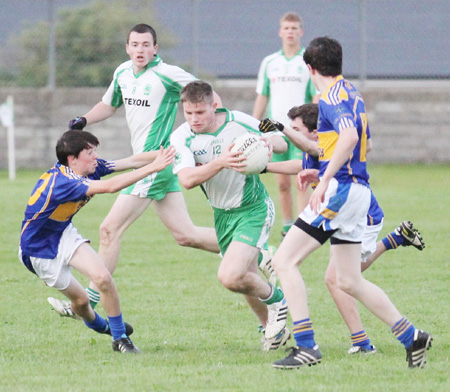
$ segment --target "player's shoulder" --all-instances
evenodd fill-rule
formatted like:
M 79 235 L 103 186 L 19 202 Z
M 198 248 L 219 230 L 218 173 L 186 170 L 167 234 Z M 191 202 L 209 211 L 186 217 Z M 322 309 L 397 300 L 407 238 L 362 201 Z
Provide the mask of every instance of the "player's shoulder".
M 191 137 L 192 137 L 193 133 L 188 123 L 184 122 L 173 131 L 171 135 L 171 141 L 175 140 L 184 139 Z
M 283 57 L 282 51 L 280 50 L 278 50 L 278 51 L 268 55 L 262 59 L 262 64 L 266 64 L 271 62 L 275 60 Z
M 154 71 L 155 71 L 159 73 L 171 75 L 172 74 L 182 74 L 191 75 L 194 80 L 195 78 L 191 74 L 179 66 L 165 63 L 161 60 L 155 67 L 153 67 Z
M 120 64 L 116 69 L 114 73 L 117 74 L 120 72 L 124 72 L 122 71 L 127 70 L 131 69 L 132 71 L 132 67 L 133 65 L 132 60 L 128 60 Z
M 231 116 L 231 120 L 241 124 L 245 124 L 252 127 L 257 129 L 259 125 L 260 121 L 254 117 L 250 115 L 240 111 L 236 110 L 231 110 L 233 111 L 230 111 Z

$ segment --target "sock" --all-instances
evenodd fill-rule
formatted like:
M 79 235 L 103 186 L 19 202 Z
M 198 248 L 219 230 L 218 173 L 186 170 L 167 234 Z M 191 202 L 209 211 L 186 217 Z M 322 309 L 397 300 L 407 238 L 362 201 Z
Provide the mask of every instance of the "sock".
M 268 305 L 270 305 L 274 303 L 279 302 L 284 299 L 284 294 L 280 288 L 279 287 L 275 287 L 269 283 L 268 283 L 271 287 L 271 293 L 268 298 L 265 299 L 259 298 L 262 302 Z
M 262 260 L 263 260 L 263 255 L 260 251 L 258 258 L 258 266 L 260 265 Z
M 403 344 L 406 349 L 410 347 L 413 343 L 415 327 L 413 325 L 406 317 L 402 317 L 392 328 L 391 330 L 399 341 Z
M 283 232 L 287 233 L 290 228 L 294 223 L 294 221 L 290 220 L 286 221 L 284 221 L 282 222 L 283 228 Z
M 111 329 L 111 333 L 113 337 L 113 340 L 115 340 L 126 337 L 125 325 L 124 324 L 122 316 L 122 313 L 120 313 L 119 316 L 112 317 L 108 317 L 110 329 Z
M 107 321 L 103 318 L 96 312 L 94 312 L 96 317 L 95 317 L 94 321 L 90 322 L 84 321 L 87 327 L 96 331 L 97 332 L 103 332 L 107 330 L 108 329 L 108 325 Z
M 92 307 L 94 310 L 96 306 L 100 301 L 100 293 L 88 287 L 86 290 L 87 291 L 91 307 Z
M 296 341 L 297 346 L 300 346 L 306 348 L 313 348 L 316 344 L 314 338 L 314 331 L 312 328 L 312 321 L 308 318 L 298 321 L 294 321 L 293 331 L 294 337 Z
M 395 249 L 404 243 L 404 239 L 402 235 L 398 235 L 394 232 L 392 232 L 382 239 L 383 244 L 386 248 L 386 250 Z
M 359 346 L 364 348 L 369 349 L 371 348 L 370 341 L 367 334 L 364 330 L 362 330 L 358 332 L 351 335 L 351 338 L 353 346 Z

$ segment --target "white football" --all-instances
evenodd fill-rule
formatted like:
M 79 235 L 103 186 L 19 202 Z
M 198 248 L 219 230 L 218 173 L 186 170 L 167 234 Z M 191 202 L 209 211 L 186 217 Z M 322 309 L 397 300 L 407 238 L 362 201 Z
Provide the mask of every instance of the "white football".
M 267 165 L 269 161 L 269 149 L 265 146 L 265 142 L 256 134 L 248 133 L 239 137 L 234 140 L 234 145 L 231 151 L 234 152 L 242 151 L 247 163 L 246 167 L 244 169 L 243 173 L 247 175 L 257 174 L 261 172 Z

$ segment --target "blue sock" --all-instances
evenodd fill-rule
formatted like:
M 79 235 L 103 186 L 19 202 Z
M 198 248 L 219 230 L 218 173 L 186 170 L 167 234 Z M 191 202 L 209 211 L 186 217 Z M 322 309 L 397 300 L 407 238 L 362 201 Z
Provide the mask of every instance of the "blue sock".
M 123 322 L 122 314 L 121 312 L 119 316 L 112 317 L 108 317 L 111 331 L 113 338 L 113 340 L 115 340 L 126 337 L 126 335 L 125 326 Z
M 314 338 L 314 331 L 312 328 L 312 321 L 308 318 L 298 321 L 294 321 L 293 332 L 297 345 L 306 348 L 313 348 L 316 344 Z
M 382 241 L 387 250 L 394 249 L 395 249 L 399 246 L 404 244 L 404 240 L 403 236 L 399 235 L 398 235 L 394 232 L 392 232 L 382 239 Z
M 399 341 L 403 344 L 406 349 L 410 347 L 413 343 L 415 327 L 412 324 L 407 318 L 403 317 L 392 327 L 391 330 Z
M 351 335 L 351 338 L 353 346 L 359 346 L 367 349 L 371 349 L 370 340 L 365 330 L 362 330 L 358 332 Z
M 103 318 L 96 312 L 94 312 L 96 317 L 95 317 L 94 321 L 90 322 L 85 321 L 86 326 L 96 331 L 97 332 L 103 332 L 107 329 L 108 325 L 107 321 Z

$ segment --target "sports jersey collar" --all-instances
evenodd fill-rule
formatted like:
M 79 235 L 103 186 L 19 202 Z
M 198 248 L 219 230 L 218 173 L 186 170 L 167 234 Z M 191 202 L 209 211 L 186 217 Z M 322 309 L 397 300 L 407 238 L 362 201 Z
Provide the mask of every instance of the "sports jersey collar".
M 133 71 L 133 73 L 136 78 L 137 78 L 144 73 L 150 68 L 156 66 L 162 62 L 162 59 L 158 56 L 160 55 L 156 55 L 156 57 L 150 62 L 147 65 L 140 73 L 136 74 L 135 75 Z
M 224 128 L 227 124 L 229 122 L 234 120 L 234 115 L 228 109 L 224 108 L 217 108 L 215 112 L 215 113 L 219 114 L 220 113 L 226 113 L 226 118 L 224 124 L 215 132 L 208 132 L 202 134 L 204 135 L 210 135 L 217 136 Z
M 335 81 L 327 87 L 326 91 L 322 94 L 322 96 L 326 96 L 328 94 L 332 87 L 336 85 L 336 84 L 344 79 L 343 75 L 338 75 L 340 76 L 337 76 Z
M 306 49 L 303 47 L 301 47 L 299 51 L 291 58 L 287 58 L 285 54 L 284 53 L 283 49 L 280 50 L 280 52 L 284 58 L 288 61 L 290 61 L 296 57 L 303 54 L 301 53 Z

